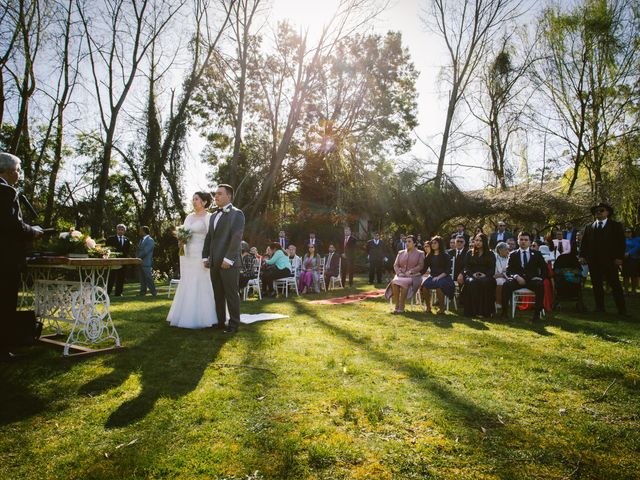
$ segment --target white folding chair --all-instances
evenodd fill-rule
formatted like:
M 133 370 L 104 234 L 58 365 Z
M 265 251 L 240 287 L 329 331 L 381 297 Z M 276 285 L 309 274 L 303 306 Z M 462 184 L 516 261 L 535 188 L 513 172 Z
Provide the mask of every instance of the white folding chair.
M 179 285 L 180 281 L 180 279 L 171 279 L 169 283 L 168 294 L 168 298 L 170 298 L 172 290 L 177 290 L 177 286 Z
M 284 293 L 286 298 L 288 295 L 289 288 L 291 285 L 299 297 L 298 285 L 297 284 L 298 270 L 293 264 L 291 265 L 292 273 L 290 276 L 275 280 L 273 283 L 274 290 L 278 293 L 280 293 L 280 289 L 282 289 L 282 293 Z
M 329 289 L 334 289 L 336 284 L 337 284 L 341 287 L 339 288 L 344 288 L 342 283 L 341 276 L 341 262 L 342 258 L 339 258 L 338 271 L 336 276 L 331 276 L 329 280 L 330 284 Z
M 253 292 L 257 292 L 260 300 L 262 299 L 261 292 L 260 280 L 261 262 L 259 259 L 255 259 L 254 264 L 254 268 L 255 278 L 249 280 L 247 284 L 243 290 L 243 300 L 247 300 L 250 288 Z
M 324 276 L 325 270 L 325 258 L 321 258 L 321 260 L 320 264 L 318 268 L 318 285 L 320 289 L 326 291 L 327 289 Z
M 516 318 L 515 317 L 516 310 L 518 305 L 535 305 L 535 294 L 532 290 L 525 288 L 521 288 L 516 290 L 512 293 L 512 318 Z M 545 314 L 544 308 L 540 313 L 543 318 Z M 533 297 L 533 300 L 530 300 L 530 297 Z

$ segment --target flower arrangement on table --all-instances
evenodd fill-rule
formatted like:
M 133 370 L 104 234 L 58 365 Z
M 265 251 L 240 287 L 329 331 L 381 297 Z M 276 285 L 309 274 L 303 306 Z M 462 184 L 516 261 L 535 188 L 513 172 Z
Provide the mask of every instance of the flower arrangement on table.
M 184 256 L 185 252 L 184 245 L 186 245 L 191 238 L 193 234 L 190 229 L 183 226 L 178 226 L 176 230 L 176 236 L 180 244 L 179 255 Z
M 48 247 L 52 251 L 60 255 L 96 258 L 111 258 L 119 255 L 119 252 L 114 252 L 108 247 L 99 244 L 87 234 L 84 234 L 72 227 L 70 230 L 59 234 L 58 238 L 52 239 Z

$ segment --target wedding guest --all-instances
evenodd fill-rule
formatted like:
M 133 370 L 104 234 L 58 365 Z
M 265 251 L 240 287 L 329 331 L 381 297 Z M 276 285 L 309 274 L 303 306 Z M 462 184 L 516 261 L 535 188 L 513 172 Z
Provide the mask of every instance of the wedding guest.
M 441 314 L 445 313 L 445 296 L 453 298 L 455 291 L 455 284 L 450 274 L 451 268 L 451 260 L 445 249 L 445 242 L 443 238 L 439 236 L 434 236 L 429 243 L 430 247 L 424 261 L 423 273 L 429 272 L 421 287 L 422 297 L 426 304 L 426 313 L 431 314 L 431 290 L 435 290 L 438 303 L 438 313 Z
M 320 291 L 318 279 L 319 271 L 322 262 L 322 258 L 316 251 L 315 245 L 308 245 L 308 251 L 304 256 L 302 262 L 302 267 L 299 278 L 298 289 L 303 294 L 308 292 L 313 288 L 314 293 L 319 293 Z
M 463 236 L 459 236 L 455 238 L 455 248 L 447 252 L 452 261 L 452 276 L 459 284 L 461 287 L 464 283 L 462 273 L 464 266 L 464 260 L 467 253 L 466 242 Z
M 513 238 L 508 238 L 506 241 L 507 244 L 509 249 L 509 252 L 513 252 L 516 248 L 516 240 Z
M 566 254 L 571 252 L 571 244 L 570 240 L 563 238 L 563 231 L 558 228 L 555 232 L 555 237 L 552 241 L 553 249 L 556 258 L 562 254 Z
M 373 239 L 369 240 L 366 245 L 369 267 L 369 283 L 374 285 L 374 278 L 378 284 L 382 283 L 382 276 L 386 254 L 384 243 L 380 238 L 379 232 L 374 232 Z
M 405 303 L 407 296 L 412 297 L 420 287 L 422 278 L 421 273 L 424 263 L 424 253 L 415 248 L 414 239 L 412 235 L 408 235 L 405 240 L 407 249 L 399 251 L 394 264 L 395 276 L 386 290 L 385 295 L 386 299 L 393 298 L 394 308 L 393 313 L 403 313 L 405 308 Z
M 322 243 L 320 239 L 317 236 L 315 231 L 310 231 L 308 240 L 303 244 L 306 245 L 314 245 L 316 248 L 316 250 L 320 255 L 322 251 Z
M 547 276 L 547 265 L 542 254 L 530 249 L 531 235 L 527 232 L 521 232 L 518 236 L 518 243 L 520 248 L 510 253 L 507 269 L 507 281 L 503 284 L 502 299 L 502 317 L 506 318 L 512 295 L 515 290 L 522 288 L 526 288 L 534 292 L 535 298 L 535 307 L 533 320 L 539 320 L 544 304 L 544 280 Z
M 283 250 L 287 250 L 290 244 L 289 240 L 286 236 L 286 234 L 284 230 L 280 230 L 278 236 L 278 242 Z
M 279 243 L 273 242 L 267 247 L 267 254 L 270 258 L 265 261 L 265 268 L 262 274 L 262 290 L 266 296 L 276 297 L 276 292 L 273 287 L 273 282 L 278 279 L 289 277 L 292 275 L 291 264 L 288 257 L 284 252 Z
M 243 240 L 241 243 L 241 258 L 242 262 L 239 280 L 239 289 L 242 290 L 247 286 L 249 280 L 256 278 L 255 268 L 257 259 L 250 251 L 249 244 Z
M 328 247 L 328 252 L 329 252 L 324 261 L 324 278 L 326 287 L 328 288 L 330 284 L 331 277 L 337 277 L 339 273 L 340 260 L 340 256 L 336 252 L 336 248 L 334 244 L 330 243 Z
M 123 223 L 116 226 L 116 235 L 111 236 L 106 239 L 105 245 L 111 248 L 112 251 L 119 253 L 121 258 L 127 258 L 130 254 L 131 242 L 126 236 L 126 227 Z M 111 270 L 108 281 L 107 292 L 110 296 L 115 283 L 115 296 L 122 296 L 125 277 L 125 268 L 123 267 L 119 269 Z
M 469 246 L 470 237 L 465 231 L 465 226 L 463 223 L 459 223 L 456 227 L 456 232 L 452 233 L 452 237 L 456 237 L 460 236 L 464 237 L 465 243 L 465 245 Z
M 496 309 L 502 309 L 502 287 L 507 279 L 507 270 L 509 255 L 508 245 L 504 242 L 500 242 L 495 246 L 496 265 L 494 277 L 496 281 L 495 299 Z M 532 248 L 533 250 L 533 243 Z
M 455 237 L 451 237 L 449 241 L 449 251 L 452 250 L 454 250 L 456 247 L 456 241 Z
M 396 253 L 402 250 L 406 250 L 406 234 L 402 233 L 400 235 L 400 239 L 396 243 L 395 247 Z
M 537 241 L 533 241 L 531 244 L 531 249 L 535 251 L 539 251 L 540 246 Z
M 462 291 L 464 310 L 464 315 L 470 317 L 474 316 L 487 317 L 495 314 L 495 293 L 496 281 L 494 277 L 495 271 L 496 258 L 493 252 L 489 249 L 487 236 L 482 232 L 474 237 L 472 249 L 468 251 L 465 257 L 463 273 L 464 279 L 464 287 Z
M 356 251 L 356 238 L 352 234 L 350 227 L 344 227 L 344 237 L 342 255 L 342 262 L 341 277 L 342 283 L 346 288 L 346 279 L 349 278 L 349 286 L 352 287 L 353 285 L 354 267 Z
M 640 274 L 640 236 L 634 236 L 631 228 L 627 227 L 625 230 L 625 244 L 626 242 L 625 256 L 623 260 L 622 273 L 625 293 L 629 295 L 631 294 L 636 295 L 638 288 L 638 282 Z
M 155 245 L 154 239 L 150 236 L 150 230 L 148 226 L 141 226 L 138 233 L 142 237 L 136 251 L 136 258 L 142 259 L 142 263 L 139 268 L 140 286 L 139 295 L 145 296 L 148 288 L 154 298 L 157 296 L 157 292 L 152 273 L 153 265 L 153 256 Z
M 297 247 L 291 243 L 288 248 L 285 250 L 291 263 L 291 265 L 295 272 L 299 273 L 302 265 L 302 261 L 301 257 L 297 255 Z
M 513 238 L 513 234 L 506 230 L 507 225 L 505 221 L 499 221 L 497 225 L 497 230 L 491 234 L 489 242 L 490 249 L 495 250 L 498 243 L 502 242 L 506 242 L 509 238 Z
M 585 228 L 580 251 L 581 263 L 588 262 L 596 307 L 596 312 L 604 312 L 604 284 L 605 280 L 611 289 L 619 315 L 627 316 L 625 301 L 619 278 L 618 269 L 622 266 L 625 252 L 625 237 L 622 225 L 613 219 L 614 211 L 610 205 L 601 203 L 591 208 L 591 212 L 595 219 L 593 223 L 588 224 Z
M 423 243 L 424 243 L 422 239 L 421 234 L 417 234 L 415 237 L 415 245 L 417 249 L 422 250 L 423 250 Z
M 255 257 L 255 258 L 261 262 L 262 262 L 263 257 L 259 253 L 257 247 L 254 246 L 250 248 L 249 253 Z
M 21 273 L 26 267 L 26 250 L 31 240 L 44 235 L 41 227 L 28 225 L 23 220 L 19 200 L 19 194 L 13 186 L 20 180 L 21 170 L 21 162 L 19 158 L 8 153 L 0 152 L 0 262 L 2 269 L 0 276 L 0 327 L 2 331 L 0 338 L 0 361 L 10 361 L 15 355 L 10 352 L 11 342 L 7 335 L 8 327 L 16 314 Z
M 563 239 L 568 240 L 570 244 L 571 250 L 576 255 L 576 236 L 578 231 L 574 227 L 571 221 L 567 221 L 565 224 L 565 228 L 563 234 Z

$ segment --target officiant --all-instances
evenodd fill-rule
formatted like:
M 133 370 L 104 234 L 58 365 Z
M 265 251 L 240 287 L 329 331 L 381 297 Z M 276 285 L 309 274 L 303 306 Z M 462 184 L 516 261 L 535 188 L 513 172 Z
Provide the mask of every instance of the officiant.
M 6 335 L 8 323 L 14 318 L 17 307 L 21 271 L 26 267 L 26 249 L 31 240 L 40 236 L 44 233 L 41 227 L 28 225 L 23 221 L 19 201 L 19 194 L 14 186 L 20 178 L 21 172 L 21 162 L 19 158 L 8 153 L 0 152 L 0 263 L 2 267 L 2 273 L 0 277 L 0 334 L 0 360 L 9 360 L 14 356 L 9 351 L 9 340 Z
M 112 251 L 119 253 L 121 258 L 128 258 L 130 255 L 131 242 L 126 236 L 126 226 L 122 224 L 118 224 L 116 227 L 116 234 L 107 238 L 105 244 L 112 249 Z M 107 292 L 110 296 L 115 283 L 115 296 L 122 296 L 125 277 L 125 269 L 123 266 L 122 268 L 114 270 L 111 273 L 108 280 Z

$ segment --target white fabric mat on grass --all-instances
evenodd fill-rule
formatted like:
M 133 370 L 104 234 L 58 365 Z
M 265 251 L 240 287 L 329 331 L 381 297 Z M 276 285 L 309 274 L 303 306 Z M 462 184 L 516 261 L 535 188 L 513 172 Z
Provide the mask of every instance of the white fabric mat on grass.
M 241 323 L 245 324 L 249 324 L 261 321 L 272 320 L 277 319 L 288 318 L 288 316 L 279 314 L 267 313 L 260 313 L 258 314 L 241 314 L 240 319 Z

